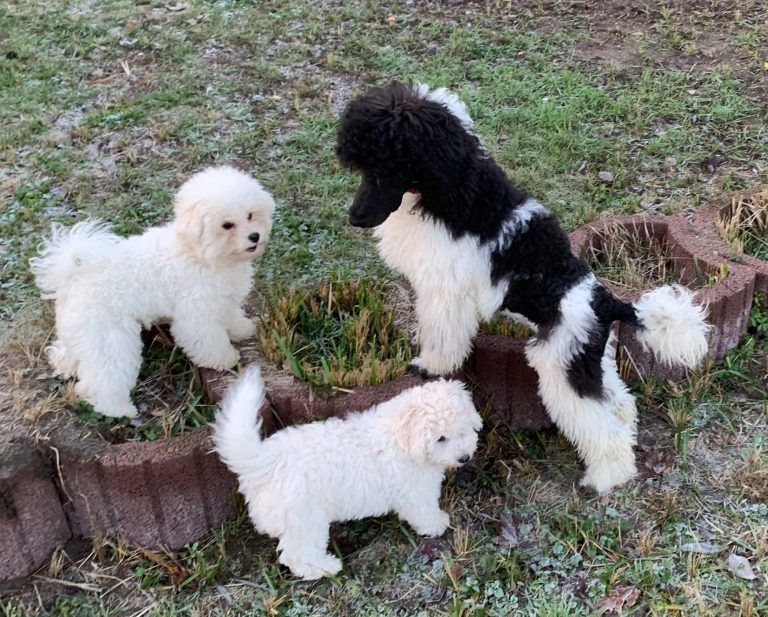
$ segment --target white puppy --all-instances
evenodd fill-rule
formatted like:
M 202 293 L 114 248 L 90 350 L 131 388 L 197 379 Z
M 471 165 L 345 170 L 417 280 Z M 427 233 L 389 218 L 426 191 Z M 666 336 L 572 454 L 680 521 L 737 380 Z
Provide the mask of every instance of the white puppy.
M 76 392 L 104 415 L 133 417 L 138 413 L 129 396 L 139 374 L 141 359 L 141 329 L 161 320 L 170 320 L 174 339 L 196 365 L 216 369 L 232 368 L 240 356 L 230 341 L 252 337 L 256 328 L 241 306 L 252 285 L 251 259 L 263 253 L 271 228 L 274 200 L 254 178 L 231 167 L 211 167 L 191 177 L 180 189 L 174 199 L 174 221 L 125 239 L 111 233 L 106 225 L 97 221 L 81 222 L 68 230 L 56 225 L 39 256 L 29 262 L 44 297 L 56 300 L 56 340 L 46 350 L 55 372 L 66 377 L 77 376 Z
M 251 518 L 258 531 L 278 539 L 279 560 L 297 576 L 310 580 L 337 573 L 343 567 L 339 559 L 326 552 L 330 523 L 396 512 L 420 534 L 434 536 L 443 534 L 449 523 L 449 515 L 440 509 L 438 502 L 445 470 L 467 462 L 475 450 L 482 422 L 462 382 L 437 380 L 407 390 L 388 401 L 361 413 L 283 429 L 262 442 L 260 409 L 266 397 L 259 369 L 252 365 L 229 390 L 215 422 L 213 440 L 219 456 L 238 477 L 240 492 L 245 496 Z

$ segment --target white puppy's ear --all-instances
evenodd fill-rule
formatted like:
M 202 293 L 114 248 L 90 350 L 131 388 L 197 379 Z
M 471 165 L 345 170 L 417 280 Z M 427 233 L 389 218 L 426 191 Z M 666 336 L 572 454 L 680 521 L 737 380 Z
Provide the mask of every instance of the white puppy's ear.
M 411 456 L 418 459 L 424 458 L 427 439 L 428 426 L 427 415 L 422 407 L 413 402 L 409 402 L 403 405 L 397 416 L 393 429 L 395 441 L 400 448 Z
M 199 257 L 203 257 L 205 225 L 205 219 L 202 213 L 203 209 L 199 202 L 187 202 L 177 203 L 174 209 L 175 218 L 174 223 L 176 234 L 183 245 L 188 247 L 193 254 Z

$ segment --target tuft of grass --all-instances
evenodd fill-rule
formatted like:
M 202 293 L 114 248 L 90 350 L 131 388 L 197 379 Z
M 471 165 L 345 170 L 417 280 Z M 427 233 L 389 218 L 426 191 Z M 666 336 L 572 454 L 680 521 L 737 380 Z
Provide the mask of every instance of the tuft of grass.
M 348 282 L 341 279 L 305 290 L 297 289 L 286 292 L 277 292 L 261 318 L 259 340 L 266 357 L 280 368 L 286 368 L 298 379 L 320 385 L 330 385 L 338 387 L 354 387 L 391 380 L 405 373 L 411 356 L 407 334 L 395 324 L 392 308 L 385 304 L 385 288 L 383 284 L 364 279 Z
M 738 252 L 748 254 L 761 259 L 768 259 L 768 188 L 748 195 L 738 193 L 732 199 L 731 205 L 725 216 L 721 216 L 716 222 L 716 226 L 721 236 Z
M 500 315 L 487 322 L 480 323 L 480 332 L 494 335 L 509 336 L 515 338 L 526 338 L 532 336 L 533 332 L 528 326 L 519 322 L 513 320 L 502 315 Z

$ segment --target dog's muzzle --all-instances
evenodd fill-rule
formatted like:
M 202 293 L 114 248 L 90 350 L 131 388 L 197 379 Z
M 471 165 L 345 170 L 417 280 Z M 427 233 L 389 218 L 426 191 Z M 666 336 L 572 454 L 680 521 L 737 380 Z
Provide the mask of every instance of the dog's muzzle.
M 464 464 L 468 462 L 470 460 L 470 456 L 469 455 L 465 455 L 458 459 L 458 461 L 460 464 Z

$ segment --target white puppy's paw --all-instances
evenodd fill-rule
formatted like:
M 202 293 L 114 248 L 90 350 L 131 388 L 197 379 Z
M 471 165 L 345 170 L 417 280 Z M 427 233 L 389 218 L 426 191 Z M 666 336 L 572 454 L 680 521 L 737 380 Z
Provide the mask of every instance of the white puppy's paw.
M 250 319 L 246 317 L 240 317 L 232 322 L 227 330 L 231 340 L 236 342 L 250 338 L 255 335 L 257 329 L 255 323 Z
M 637 470 L 633 459 L 630 461 L 613 461 L 610 463 L 594 463 L 588 466 L 587 470 L 580 483 L 581 486 L 592 488 L 600 494 L 605 494 L 635 477 Z
M 442 536 L 448 528 L 450 520 L 448 513 L 443 511 L 439 511 L 431 520 L 421 522 L 418 526 L 414 525 L 414 528 L 419 535 L 434 537 Z
M 217 370 L 226 370 L 233 367 L 238 363 L 240 356 L 239 351 L 230 346 L 215 354 L 211 354 L 208 350 L 204 356 L 198 359 L 192 358 L 194 363 L 201 367 Z
M 325 556 L 309 563 L 293 563 L 288 566 L 292 573 L 296 576 L 306 580 L 316 580 L 326 576 L 332 576 L 338 573 L 342 568 L 342 562 L 336 557 L 329 555 Z

